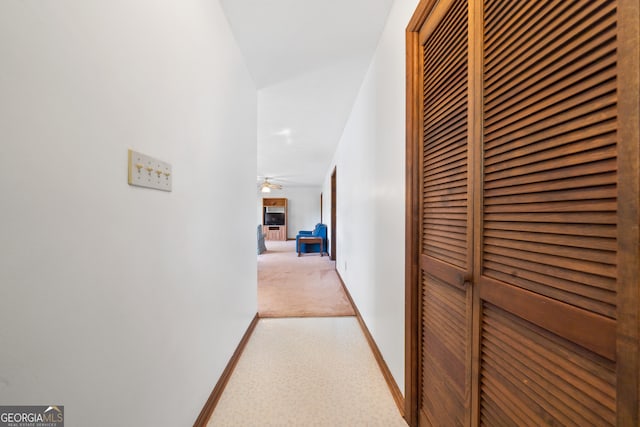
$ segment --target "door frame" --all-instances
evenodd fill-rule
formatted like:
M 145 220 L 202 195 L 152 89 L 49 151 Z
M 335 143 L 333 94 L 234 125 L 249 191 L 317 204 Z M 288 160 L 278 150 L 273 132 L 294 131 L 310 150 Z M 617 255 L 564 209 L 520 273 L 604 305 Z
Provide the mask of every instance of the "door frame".
M 406 29 L 406 164 L 405 239 L 405 418 L 409 426 L 418 426 L 419 368 L 420 323 L 418 279 L 419 275 L 419 220 L 420 208 L 419 204 L 420 194 L 420 136 L 419 127 L 422 113 L 421 108 L 419 71 L 422 67 L 420 60 L 419 31 L 438 0 L 421 0 Z
M 337 165 L 333 170 L 331 177 L 331 230 L 330 253 L 330 260 L 335 261 L 337 256 L 336 241 L 336 225 L 337 211 L 336 207 L 337 201 Z M 336 267 L 337 269 L 337 262 Z
M 637 280 L 640 275 L 640 172 L 640 82 L 640 51 L 637 46 L 640 35 L 640 12 L 637 0 L 618 0 L 618 145 L 618 237 L 618 278 L 619 284 L 617 303 L 619 315 L 617 325 L 616 352 L 618 356 L 617 367 L 618 425 L 640 425 L 640 286 Z

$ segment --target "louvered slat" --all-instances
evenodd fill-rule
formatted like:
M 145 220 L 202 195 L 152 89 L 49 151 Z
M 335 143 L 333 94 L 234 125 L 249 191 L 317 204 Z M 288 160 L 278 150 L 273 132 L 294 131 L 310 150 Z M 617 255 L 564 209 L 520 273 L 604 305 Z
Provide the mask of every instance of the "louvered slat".
M 459 0 L 454 2 L 444 18 L 424 42 L 423 93 L 423 135 L 422 232 L 422 250 L 424 254 L 464 269 L 467 263 L 468 240 L 466 219 L 468 206 L 467 187 L 467 57 L 468 53 L 467 28 L 467 5 L 465 1 Z M 450 220 L 445 227 L 438 225 L 437 218 L 446 218 Z
M 500 6 L 488 3 L 485 7 L 484 88 L 483 274 L 487 276 L 611 318 L 616 318 L 616 216 L 617 202 L 616 167 L 617 145 L 615 1 L 541 1 L 537 2 L 506 2 Z
M 489 304 L 485 304 L 483 314 L 481 385 L 483 389 L 481 400 L 482 417 L 486 425 L 493 425 L 496 416 L 506 417 L 508 422 L 520 425 L 551 425 L 556 424 L 581 426 L 586 425 L 615 425 L 615 365 L 608 361 L 550 333 Z
M 586 2 L 580 1 L 574 2 L 574 7 L 567 9 L 564 16 L 558 19 L 556 14 L 562 11 L 563 2 L 556 1 L 546 6 L 541 12 L 556 17 L 548 22 L 543 21 L 529 28 L 529 37 L 522 37 L 517 34 L 506 32 L 505 37 L 494 44 L 488 43 L 485 47 L 485 58 L 490 60 L 485 69 L 486 87 L 501 86 L 503 90 L 511 88 L 515 84 L 530 84 L 534 82 L 510 82 L 506 86 L 500 84 L 505 76 L 523 73 L 523 80 L 536 80 L 548 74 L 550 69 L 539 75 L 533 74 L 534 70 L 543 70 L 550 66 L 551 70 L 562 68 L 567 65 L 562 59 L 567 54 L 571 55 L 573 50 L 591 41 L 591 37 L 599 37 L 604 30 L 612 24 L 605 19 L 611 16 L 613 8 L 611 4 L 606 2 Z M 529 8 L 536 2 L 528 2 Z
M 422 347 L 424 351 L 422 361 L 422 391 L 424 398 L 421 405 L 433 420 L 449 425 L 460 425 L 464 424 L 466 375 L 465 365 L 466 357 L 466 292 L 440 282 L 432 276 L 423 273 L 423 290 Z

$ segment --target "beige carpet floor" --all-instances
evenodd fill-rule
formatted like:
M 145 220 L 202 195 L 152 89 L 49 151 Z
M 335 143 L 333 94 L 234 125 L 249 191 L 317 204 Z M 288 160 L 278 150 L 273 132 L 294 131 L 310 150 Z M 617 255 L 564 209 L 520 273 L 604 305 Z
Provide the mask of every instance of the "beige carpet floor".
M 337 427 L 408 427 L 395 404 L 385 380 L 356 318 L 352 317 L 314 318 L 260 319 L 229 380 L 209 422 L 207 427 L 312 427 L 316 426 Z
M 267 251 L 258 256 L 258 311 L 260 317 L 308 317 L 353 316 L 355 312 L 350 304 L 335 270 L 335 264 L 326 255 L 322 257 L 317 253 L 311 254 L 303 254 L 300 258 L 295 251 L 295 241 L 266 241 Z

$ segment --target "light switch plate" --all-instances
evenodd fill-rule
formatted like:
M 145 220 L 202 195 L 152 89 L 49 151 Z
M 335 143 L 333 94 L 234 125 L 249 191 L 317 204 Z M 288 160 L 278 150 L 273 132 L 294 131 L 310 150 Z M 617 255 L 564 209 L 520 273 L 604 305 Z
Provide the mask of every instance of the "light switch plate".
M 147 155 L 131 150 L 128 151 L 128 181 L 129 185 L 137 186 L 165 191 L 172 191 L 172 171 L 171 164 L 159 160 Z

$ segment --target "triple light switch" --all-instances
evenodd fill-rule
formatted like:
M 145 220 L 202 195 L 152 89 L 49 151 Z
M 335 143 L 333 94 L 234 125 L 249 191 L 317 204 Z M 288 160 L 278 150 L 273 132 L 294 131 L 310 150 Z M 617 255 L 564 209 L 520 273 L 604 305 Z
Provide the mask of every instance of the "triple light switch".
M 131 185 L 160 190 L 165 191 L 172 191 L 172 173 L 171 164 L 159 160 L 147 155 L 132 150 L 128 150 L 128 183 Z

